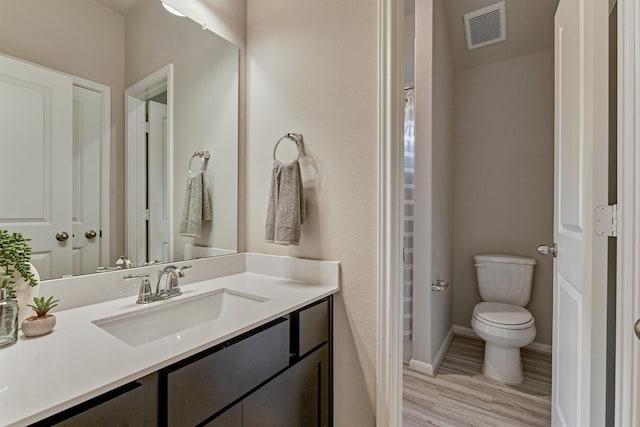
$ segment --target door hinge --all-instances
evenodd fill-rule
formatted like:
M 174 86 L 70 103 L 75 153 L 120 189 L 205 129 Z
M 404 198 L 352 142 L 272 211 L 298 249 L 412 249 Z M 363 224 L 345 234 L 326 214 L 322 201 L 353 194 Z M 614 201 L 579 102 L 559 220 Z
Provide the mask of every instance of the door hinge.
M 146 134 L 147 132 L 147 135 L 150 131 L 150 122 L 148 121 L 147 120 L 144 124 L 144 130 Z
M 142 212 L 143 216 L 143 220 L 148 221 L 150 220 L 150 210 L 148 209 L 143 209 Z
M 604 206 L 597 206 L 595 212 L 595 233 L 600 236 L 617 237 L 617 204 Z

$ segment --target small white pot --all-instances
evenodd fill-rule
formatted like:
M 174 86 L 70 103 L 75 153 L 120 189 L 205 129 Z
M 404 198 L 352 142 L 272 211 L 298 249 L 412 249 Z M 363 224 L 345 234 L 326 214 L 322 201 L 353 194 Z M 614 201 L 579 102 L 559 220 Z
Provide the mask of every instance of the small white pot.
M 50 333 L 54 328 L 56 323 L 56 319 L 54 315 L 48 315 L 43 318 L 39 318 L 31 317 L 24 320 L 21 325 L 22 327 L 22 333 L 27 337 L 34 337 L 44 335 Z

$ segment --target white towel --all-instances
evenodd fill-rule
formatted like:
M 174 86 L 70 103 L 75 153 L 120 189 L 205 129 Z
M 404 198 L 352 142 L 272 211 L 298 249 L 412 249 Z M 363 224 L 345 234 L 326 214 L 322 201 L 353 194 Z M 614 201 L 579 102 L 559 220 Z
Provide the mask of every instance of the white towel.
M 273 167 L 265 232 L 265 242 L 287 245 L 299 245 L 301 230 L 301 224 L 304 224 L 306 217 L 302 182 L 299 164 L 297 160 L 291 162 L 283 163 L 275 160 Z
M 197 173 L 195 176 L 188 176 L 183 211 L 178 233 L 181 235 L 189 237 L 201 237 L 202 221 L 212 220 L 212 215 L 211 200 L 209 190 L 203 173 Z

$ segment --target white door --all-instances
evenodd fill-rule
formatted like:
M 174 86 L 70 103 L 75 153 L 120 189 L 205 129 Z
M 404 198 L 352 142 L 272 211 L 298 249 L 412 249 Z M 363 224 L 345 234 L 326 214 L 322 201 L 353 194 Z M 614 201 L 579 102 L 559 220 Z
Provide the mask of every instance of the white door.
M 0 185 L 0 228 L 19 233 L 31 238 L 32 260 L 42 279 L 58 277 L 72 273 L 72 241 L 63 237 L 72 235 L 71 219 L 72 151 L 72 79 L 64 75 L 0 55 L 0 170 L 2 174 Z M 57 235 L 63 241 L 56 240 Z
M 154 101 L 149 101 L 148 108 L 149 129 L 148 140 L 147 182 L 149 218 L 148 225 L 148 244 L 147 253 L 148 261 L 169 261 L 169 226 L 170 210 L 168 200 L 169 191 L 168 186 L 168 171 L 167 116 L 167 106 Z
M 554 271 L 553 374 L 552 397 L 552 425 L 557 426 L 604 426 L 606 345 L 606 239 L 594 234 L 594 208 L 607 202 L 607 60 L 608 1 L 560 0 L 555 19 L 555 191 L 554 236 L 557 248 Z
M 73 274 L 77 275 L 95 272 L 100 262 L 100 222 L 101 192 L 100 188 L 101 170 L 102 106 L 102 93 L 74 85 L 73 90 L 73 225 Z

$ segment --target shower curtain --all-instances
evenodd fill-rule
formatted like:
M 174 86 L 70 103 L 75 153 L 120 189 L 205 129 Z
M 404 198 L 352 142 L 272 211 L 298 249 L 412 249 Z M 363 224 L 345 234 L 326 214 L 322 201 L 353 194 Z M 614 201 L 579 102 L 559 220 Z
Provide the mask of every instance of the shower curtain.
M 406 88 L 404 95 L 404 223 L 403 246 L 403 303 L 404 307 L 403 330 L 403 336 L 405 340 L 412 338 L 412 306 L 413 278 L 414 206 L 413 194 L 414 188 L 414 124 L 415 90 L 412 88 Z

